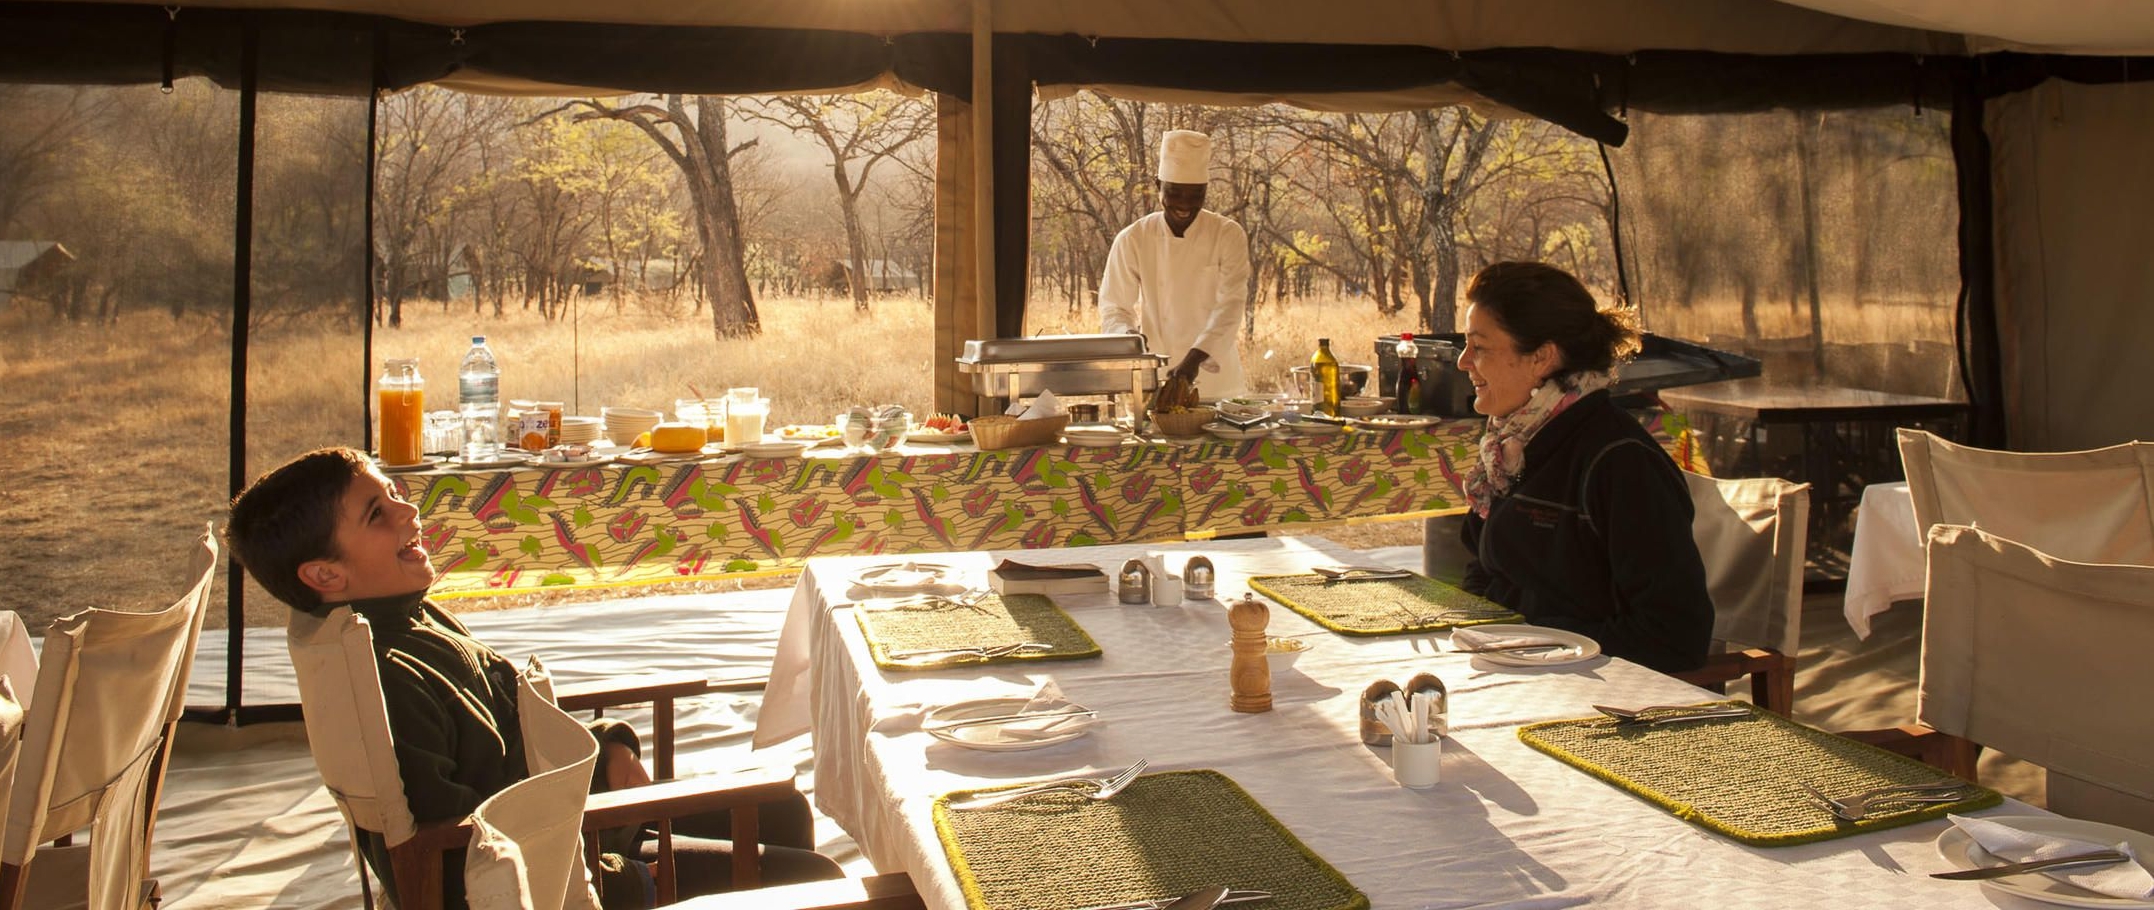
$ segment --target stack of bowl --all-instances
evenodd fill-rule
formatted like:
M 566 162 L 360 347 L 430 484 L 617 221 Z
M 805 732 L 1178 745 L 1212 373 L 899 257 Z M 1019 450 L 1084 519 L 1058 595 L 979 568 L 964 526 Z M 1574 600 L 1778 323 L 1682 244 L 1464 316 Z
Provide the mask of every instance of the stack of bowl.
M 663 420 L 663 414 L 655 410 L 625 407 L 604 407 L 602 411 L 605 437 L 617 445 L 630 445 L 642 434 L 648 432 Z
M 586 416 L 564 416 L 561 423 L 559 439 L 559 444 L 589 445 L 595 442 L 600 436 L 601 423 L 599 418 Z

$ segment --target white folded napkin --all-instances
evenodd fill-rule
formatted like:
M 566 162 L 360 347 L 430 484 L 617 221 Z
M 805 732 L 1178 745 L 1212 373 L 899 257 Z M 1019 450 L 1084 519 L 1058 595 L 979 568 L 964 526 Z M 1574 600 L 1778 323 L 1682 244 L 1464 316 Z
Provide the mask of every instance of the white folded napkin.
M 1063 414 L 1065 410 L 1051 390 L 1042 390 L 1040 394 L 1027 405 L 1020 402 L 1013 402 L 1006 411 L 1006 414 L 1017 416 L 1020 420 L 1027 420 L 1051 417 Z
M 1458 628 L 1453 631 L 1451 641 L 1455 650 L 1472 651 L 1505 646 L 1527 647 L 1536 645 L 1569 646 L 1570 642 L 1543 635 L 1530 634 L 1504 634 L 1478 631 L 1472 628 Z
M 939 584 L 944 578 L 944 568 L 936 565 L 924 565 L 909 561 L 899 565 L 882 567 L 873 571 L 873 584 L 878 587 L 900 588 L 929 586 Z
M 1016 714 L 1064 714 L 1060 716 L 1007 722 L 998 725 L 1003 738 L 1008 740 L 1059 737 L 1087 728 L 1097 720 L 1092 716 L 1069 716 L 1064 712 L 1079 712 L 1087 709 L 1068 699 L 1053 680 L 1048 680 Z
M 2044 875 L 2074 886 L 2110 896 L 2135 900 L 2154 900 L 2154 878 L 2127 842 L 2113 844 L 2030 832 L 1992 820 L 1952 815 L 1949 821 L 1988 852 L 2009 862 L 2023 862 L 2111 849 L 2125 853 L 2131 860 L 2105 866 L 2039 871 Z

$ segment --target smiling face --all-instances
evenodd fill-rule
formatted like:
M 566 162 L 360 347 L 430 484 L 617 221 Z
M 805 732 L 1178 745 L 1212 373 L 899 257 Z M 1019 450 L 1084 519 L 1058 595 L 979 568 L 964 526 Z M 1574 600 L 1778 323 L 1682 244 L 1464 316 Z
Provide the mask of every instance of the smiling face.
M 1177 236 L 1181 235 L 1194 220 L 1206 201 L 1207 184 L 1196 184 L 1161 182 L 1160 187 L 1162 209 L 1169 227 Z
M 421 542 L 417 508 L 402 500 L 393 484 L 373 467 L 352 477 L 339 501 L 333 538 L 336 557 L 307 562 L 300 570 L 301 579 L 321 594 L 324 602 L 333 603 L 414 593 L 429 588 L 437 575 Z
M 1475 390 L 1474 411 L 1490 417 L 1506 417 L 1526 404 L 1534 390 L 1560 367 L 1560 356 L 1552 341 L 1531 352 L 1519 353 L 1517 340 L 1492 313 L 1476 305 L 1468 307 L 1466 345 L 1459 356 L 1458 365 L 1468 376 Z

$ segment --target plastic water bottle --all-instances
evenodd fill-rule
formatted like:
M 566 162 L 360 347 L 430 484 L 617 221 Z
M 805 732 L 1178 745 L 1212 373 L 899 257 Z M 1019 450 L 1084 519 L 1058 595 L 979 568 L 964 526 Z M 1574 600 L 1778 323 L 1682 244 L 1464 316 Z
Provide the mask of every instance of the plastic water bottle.
M 498 365 L 483 336 L 473 336 L 471 348 L 464 357 L 459 368 L 459 403 L 463 427 L 463 442 L 460 453 L 463 461 L 483 463 L 498 460 L 501 450 L 499 439 L 501 420 Z
M 1411 332 L 1401 332 L 1395 350 L 1399 371 L 1396 382 L 1396 412 L 1402 414 L 1420 414 L 1421 388 L 1418 364 L 1419 347 Z

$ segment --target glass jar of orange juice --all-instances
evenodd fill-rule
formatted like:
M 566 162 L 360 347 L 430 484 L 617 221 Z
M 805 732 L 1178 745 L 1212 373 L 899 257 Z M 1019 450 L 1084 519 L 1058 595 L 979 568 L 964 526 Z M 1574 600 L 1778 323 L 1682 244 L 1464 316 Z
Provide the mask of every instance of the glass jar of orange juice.
M 379 453 L 382 464 L 394 466 L 418 465 L 422 460 L 425 422 L 424 383 L 414 358 L 386 358 L 378 386 L 379 418 Z

